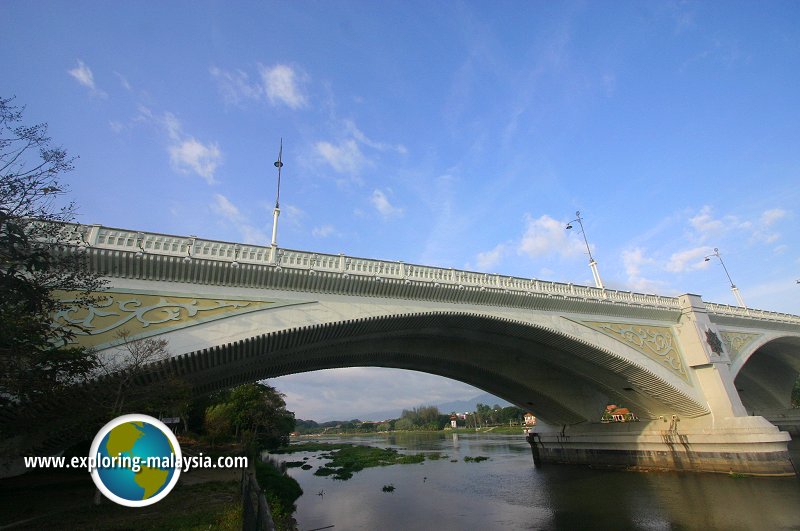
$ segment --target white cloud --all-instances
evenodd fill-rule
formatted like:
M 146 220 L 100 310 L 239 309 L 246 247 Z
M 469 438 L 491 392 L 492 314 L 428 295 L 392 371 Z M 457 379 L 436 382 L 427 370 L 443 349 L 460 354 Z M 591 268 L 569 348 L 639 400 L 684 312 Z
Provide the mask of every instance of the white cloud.
M 762 226 L 768 227 L 772 225 L 776 222 L 787 217 L 788 213 L 782 209 L 776 208 L 765 211 L 762 215 L 760 219 Z
M 264 92 L 262 87 L 257 83 L 252 83 L 247 73 L 240 70 L 231 72 L 222 70 L 217 67 L 211 67 L 209 71 L 212 76 L 216 81 L 219 89 L 226 103 L 238 105 L 244 100 L 257 100 L 261 98 Z
M 705 257 L 713 253 L 713 249 L 707 246 L 703 246 L 685 250 L 672 254 L 665 268 L 668 271 L 676 273 L 704 269 L 708 266 L 708 262 L 705 261 Z
M 170 162 L 174 170 L 184 173 L 193 172 L 203 178 L 209 185 L 217 183 L 214 177 L 217 168 L 222 161 L 222 153 L 217 143 L 213 142 L 204 143 L 184 133 L 180 122 L 174 114 L 166 112 L 161 116 L 157 116 L 148 107 L 140 106 L 136 121 L 156 124 L 165 131 L 169 140 L 167 148 L 170 155 Z
M 626 289 L 633 291 L 651 293 L 656 293 L 663 292 L 665 287 L 664 282 L 644 277 L 642 269 L 657 264 L 656 260 L 647 256 L 644 249 L 637 247 L 638 248 L 624 250 L 622 254 L 622 260 L 628 277 L 626 283 Z
M 516 250 L 521 254 L 525 254 L 533 258 L 554 254 L 564 257 L 582 254 L 584 245 L 582 241 L 574 238 L 570 238 L 564 222 L 556 220 L 546 214 L 536 219 L 526 214 L 526 230 Z
M 403 212 L 403 209 L 392 205 L 385 193 L 380 190 L 374 190 L 370 200 L 372 204 L 381 215 L 386 219 L 397 216 L 401 216 Z
M 776 242 L 781 237 L 780 233 L 773 229 L 773 225 L 788 217 L 788 212 L 782 209 L 776 208 L 763 212 L 758 221 L 753 224 L 751 241 L 769 244 Z
M 96 87 L 91 69 L 82 61 L 78 58 L 78 65 L 75 69 L 68 70 L 68 74 L 78 81 L 79 84 L 89 89 L 91 94 L 98 97 L 104 98 L 108 97 L 106 93 Z
M 131 85 L 125 77 L 121 74 L 117 72 L 114 72 L 123 88 L 130 92 L 132 92 L 133 89 Z
M 284 215 L 289 219 L 298 222 L 305 218 L 306 214 L 302 209 L 293 205 L 289 204 L 281 204 L 281 210 L 283 214 L 281 218 L 282 220 Z
M 238 207 L 231 202 L 227 197 L 221 194 L 214 194 L 214 201 L 210 206 L 211 210 L 234 226 L 240 233 L 244 243 L 252 244 L 267 245 L 269 241 L 267 234 L 263 231 L 248 223 L 247 219 L 241 212 Z
M 748 239 L 752 243 L 763 243 L 770 244 L 776 242 L 780 237 L 780 233 L 775 230 L 774 226 L 790 215 L 787 211 L 779 208 L 775 208 L 764 211 L 757 220 L 743 220 L 735 215 L 726 215 L 720 218 L 715 217 L 710 206 L 706 205 L 701 208 L 700 212 L 690 218 L 688 222 L 692 230 L 687 234 L 687 238 L 699 243 L 703 243 L 710 240 L 717 241 L 729 234 L 733 234 L 739 237 Z
M 208 184 L 215 184 L 214 173 L 221 159 L 221 153 L 217 143 L 212 143 L 204 144 L 193 138 L 187 138 L 169 147 L 169 151 L 171 159 L 171 163 L 176 170 L 186 173 L 190 170 L 204 178 Z
M 704 241 L 711 236 L 715 236 L 723 232 L 726 226 L 726 225 L 722 220 L 716 219 L 711 214 L 712 210 L 710 206 L 707 205 L 702 207 L 700 212 L 689 220 L 690 225 L 698 232 L 700 241 Z
M 290 66 L 279 64 L 270 68 L 259 65 L 260 74 L 262 79 L 264 90 L 270 102 L 274 105 L 282 103 L 293 109 L 298 109 L 306 106 L 307 102 L 306 97 L 302 94 L 299 84 L 304 76 L 299 75 Z
M 271 242 L 270 238 L 267 233 L 249 224 L 241 224 L 237 227 L 242 235 L 243 243 L 258 245 L 269 245 Z
M 622 254 L 623 263 L 625 267 L 627 275 L 630 277 L 637 277 L 641 275 L 641 269 L 643 265 L 653 264 L 656 261 L 645 256 L 643 248 L 638 248 L 624 250 Z
M 314 227 L 312 230 L 312 236 L 319 238 L 325 238 L 334 234 L 335 234 L 335 227 L 329 224 L 318 227 Z
M 477 268 L 481 271 L 487 271 L 494 267 L 499 263 L 506 251 L 506 244 L 498 244 L 496 247 L 489 251 L 478 253 L 477 259 Z
M 367 137 L 355 124 L 352 120 L 344 120 L 345 130 L 351 134 L 355 140 L 371 148 L 381 151 L 391 150 L 403 155 L 407 154 L 407 148 L 401 144 L 394 145 L 375 141 Z
M 212 205 L 212 209 L 218 214 L 223 216 L 229 220 L 234 221 L 241 221 L 241 214 L 239 210 L 228 198 L 221 194 L 214 194 L 214 202 Z
M 330 369 L 284 376 L 267 382 L 286 395 L 287 409 L 295 412 L 297 418 L 320 421 L 360 419 L 365 420 L 384 420 L 384 418 L 367 418 L 372 412 L 396 410 L 389 416 L 398 416 L 402 410 L 425 405 L 434 405 L 451 401 L 469 399 L 484 392 L 465 383 L 425 373 L 395 369 L 370 367 L 353 367 L 349 368 Z
M 163 117 L 162 122 L 165 128 L 170 139 L 177 141 L 181 138 L 182 134 L 181 127 L 180 123 L 175 115 L 169 112 L 165 112 Z
M 357 175 L 364 166 L 369 163 L 362 153 L 355 140 L 347 140 L 337 145 L 322 141 L 317 143 L 315 147 L 318 154 L 336 171 L 340 173 Z

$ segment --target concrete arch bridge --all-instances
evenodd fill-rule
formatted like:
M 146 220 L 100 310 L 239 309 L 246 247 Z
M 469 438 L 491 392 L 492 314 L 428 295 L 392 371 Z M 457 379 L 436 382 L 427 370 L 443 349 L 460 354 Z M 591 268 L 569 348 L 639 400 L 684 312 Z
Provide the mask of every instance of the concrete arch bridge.
M 65 251 L 85 253 L 93 269 L 108 278 L 110 286 L 93 309 L 61 312 L 56 320 L 81 325 L 92 333 L 80 337 L 80 342 L 102 351 L 118 348 L 118 331 L 127 330 L 132 337 L 158 336 L 167 339 L 174 356 L 168 364 L 201 393 L 256 380 L 320 369 L 359 366 L 395 367 L 432 373 L 472 384 L 534 413 L 541 422 L 531 441 L 537 460 L 669 469 L 767 474 L 795 474 L 787 452 L 788 432 L 800 425 L 800 416 L 790 409 L 791 388 L 800 371 L 800 316 L 707 303 L 696 294 L 668 297 L 386 261 L 123 230 L 96 226 L 64 226 L 81 234 L 83 244 Z M 603 424 L 598 421 L 608 403 L 622 404 L 638 414 L 640 422 Z

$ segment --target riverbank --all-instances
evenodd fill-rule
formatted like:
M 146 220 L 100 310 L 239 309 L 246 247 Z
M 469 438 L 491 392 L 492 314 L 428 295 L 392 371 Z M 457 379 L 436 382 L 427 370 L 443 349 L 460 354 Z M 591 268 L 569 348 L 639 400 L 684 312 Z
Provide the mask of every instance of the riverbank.
M 524 440 L 524 434 L 522 426 L 488 426 L 490 427 L 470 428 L 448 428 L 441 430 L 402 430 L 380 431 L 352 431 L 344 430 L 338 431 L 330 430 L 318 433 L 308 433 L 292 436 L 292 440 L 336 436 L 347 437 L 360 436 L 412 434 L 479 434 L 483 433 L 487 434 L 520 435 Z
M 31 472 L 22 476 L 0 480 L 0 529 L 79 529 L 196 530 L 204 529 L 241 530 L 240 472 L 199 470 L 184 474 L 168 497 L 153 505 L 135 509 L 119 505 L 104 499 L 99 507 L 93 504 L 96 487 L 86 471 L 43 470 Z

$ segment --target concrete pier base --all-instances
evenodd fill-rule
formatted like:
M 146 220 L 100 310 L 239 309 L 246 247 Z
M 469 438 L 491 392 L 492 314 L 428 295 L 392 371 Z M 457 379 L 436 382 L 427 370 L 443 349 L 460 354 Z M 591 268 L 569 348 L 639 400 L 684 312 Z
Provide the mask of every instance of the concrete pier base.
M 646 470 L 728 473 L 767 476 L 795 476 L 796 472 L 787 448 L 790 436 L 761 417 L 738 417 L 724 419 L 720 426 L 704 427 L 702 422 L 685 421 L 677 418 L 646 422 L 574 425 L 551 431 L 538 430 L 527 438 L 529 443 L 537 448 L 534 454 L 541 463 L 561 463 Z
M 789 409 L 785 410 L 761 414 L 769 421 L 783 431 L 787 432 L 796 440 L 800 439 L 800 409 Z

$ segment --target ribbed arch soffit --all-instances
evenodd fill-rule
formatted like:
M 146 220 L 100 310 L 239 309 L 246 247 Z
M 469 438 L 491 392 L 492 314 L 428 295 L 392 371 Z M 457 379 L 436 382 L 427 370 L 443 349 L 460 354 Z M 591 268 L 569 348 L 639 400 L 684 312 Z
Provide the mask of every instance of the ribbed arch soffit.
M 467 312 L 426 312 L 389 316 L 371 317 L 292 328 L 268 333 L 224 345 L 183 354 L 164 364 L 164 371 L 176 371 L 207 391 L 257 379 L 258 374 L 267 374 L 269 364 L 284 364 L 287 374 L 319 369 L 303 369 L 302 358 L 289 359 L 288 355 L 320 348 L 329 343 L 368 336 L 379 337 L 383 334 L 395 334 L 399 331 L 438 328 L 475 331 L 505 335 L 533 342 L 543 343 L 582 358 L 604 370 L 623 375 L 634 386 L 677 412 L 693 416 L 707 414 L 707 409 L 692 398 L 649 370 L 609 351 L 553 329 L 512 319 Z M 331 359 L 331 368 L 341 367 L 335 359 Z

